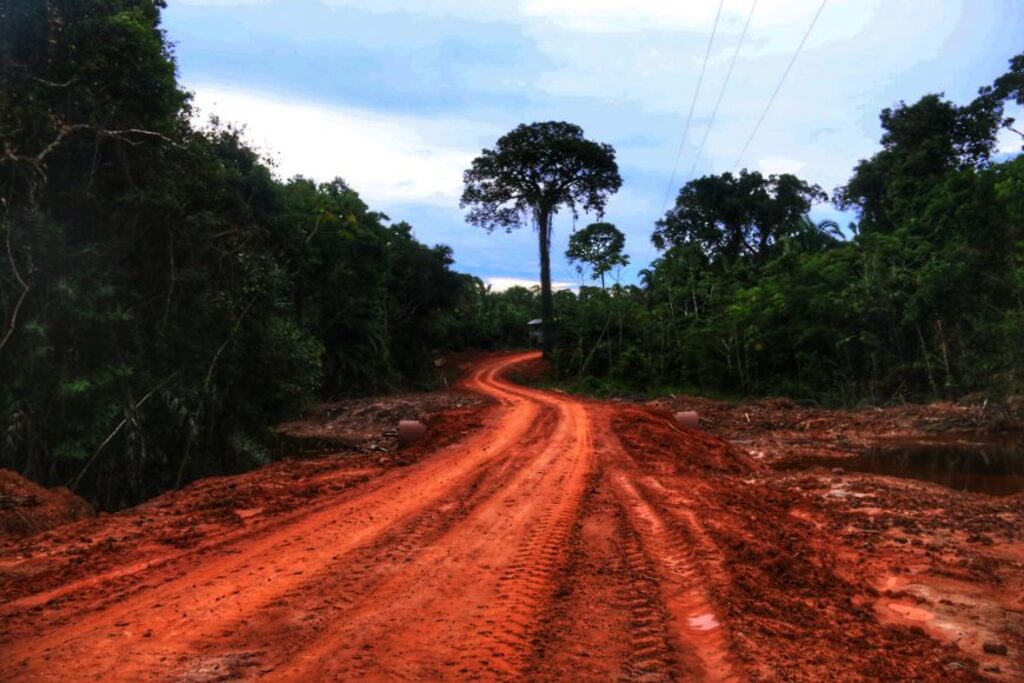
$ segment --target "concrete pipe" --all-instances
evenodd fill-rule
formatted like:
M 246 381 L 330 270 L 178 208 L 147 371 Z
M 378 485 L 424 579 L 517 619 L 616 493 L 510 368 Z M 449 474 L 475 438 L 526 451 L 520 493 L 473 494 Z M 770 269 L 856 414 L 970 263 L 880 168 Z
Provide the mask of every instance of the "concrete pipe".
M 415 420 L 400 420 L 398 430 L 398 443 L 399 447 L 407 446 L 422 437 L 426 431 L 426 427 L 422 422 Z
M 675 420 L 679 426 L 689 428 L 699 428 L 699 414 L 695 411 L 683 411 L 675 413 Z

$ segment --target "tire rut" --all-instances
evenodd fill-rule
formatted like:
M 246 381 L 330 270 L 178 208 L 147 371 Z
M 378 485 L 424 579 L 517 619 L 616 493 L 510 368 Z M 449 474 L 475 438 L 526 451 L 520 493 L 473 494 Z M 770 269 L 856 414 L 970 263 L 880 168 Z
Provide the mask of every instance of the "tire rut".
M 634 462 L 600 412 L 575 399 L 511 385 L 498 376 L 521 356 L 492 360 L 474 375 L 474 387 L 497 400 L 492 430 L 439 450 L 430 458 L 366 483 L 355 491 L 318 500 L 314 511 L 273 521 L 243 537 L 140 573 L 143 582 L 110 608 L 80 616 L 66 613 L 67 624 L 40 615 L 40 640 L 19 642 L 18 657 L 37 678 L 72 668 L 78 676 L 115 674 L 119 680 L 214 680 L 268 676 L 280 680 L 341 679 L 550 679 L 554 670 L 571 680 L 736 680 L 743 677 L 733 663 L 726 631 L 720 626 L 702 570 L 714 551 L 692 512 L 692 499 L 671 497 L 659 477 Z
M 693 545 L 679 529 L 668 523 L 633 484 L 627 474 L 620 470 L 611 473 L 612 481 L 619 492 L 631 527 L 637 534 L 646 556 L 650 558 L 662 576 L 666 607 L 672 615 L 679 642 L 680 658 L 696 662 L 699 666 L 698 678 L 714 681 L 735 681 L 744 678 L 738 668 L 734 665 L 731 644 L 717 615 L 702 578 L 703 573 L 693 556 Z
M 673 644 L 673 639 L 669 623 L 668 609 L 661 594 L 661 587 L 656 575 L 656 570 L 650 558 L 644 553 L 639 536 L 630 525 L 625 509 L 621 509 L 619 515 L 620 533 L 622 537 L 622 557 L 625 571 L 630 580 L 619 589 L 620 605 L 629 613 L 629 653 L 618 678 L 622 681 L 672 681 L 684 667 Z
M 505 401 L 511 408 L 496 420 L 501 429 L 471 440 L 474 449 L 455 443 L 431 458 L 342 497 L 343 505 L 319 504 L 315 513 L 299 514 L 292 524 L 274 523 L 271 532 L 238 539 L 215 550 L 209 550 L 195 572 L 178 561 L 144 574 L 145 586 L 137 586 L 109 608 L 74 616 L 69 623 L 59 623 L 60 634 L 20 642 L 19 656 L 27 671 L 59 657 L 95 663 L 97 672 L 108 671 L 112 663 L 125 668 L 121 674 L 129 678 L 132 665 L 143 671 L 167 670 L 170 655 L 195 636 L 197 625 L 208 634 L 230 635 L 232 627 L 264 608 L 282 607 L 326 562 L 367 544 L 409 520 L 408 512 L 418 505 L 441 506 L 475 475 L 473 466 L 489 468 L 512 453 L 545 441 L 553 420 L 538 409 L 538 402 Z M 500 397 L 502 390 L 487 383 L 510 361 L 505 360 L 478 373 L 476 383 L 487 391 Z M 324 546 L 339 544 L 344 549 L 334 556 L 326 555 Z M 160 625 L 143 633 L 131 625 L 142 622 Z M 432 490 L 422 493 L 415 489 L 428 475 Z M 293 615 L 307 626 L 314 618 L 307 615 Z M 37 609 L 40 624 L 47 621 L 45 610 Z M 210 643 L 196 643 L 203 652 L 214 648 Z M 53 628 L 38 627 L 38 633 L 52 632 Z M 430 526 L 430 514 L 418 520 Z M 255 657 L 249 649 L 245 651 L 247 662 Z M 104 646 L 99 650 L 88 644 L 100 642 Z M 384 511 L 383 518 L 375 518 L 378 509 Z M 293 562 L 281 562 L 284 555 Z
M 278 652 L 294 649 L 294 644 L 307 642 L 339 619 L 349 617 L 376 596 L 381 587 L 470 515 L 480 504 L 496 495 L 509 484 L 509 477 L 528 468 L 531 457 L 526 451 L 520 450 L 496 459 L 478 471 L 453 495 L 424 510 L 406 522 L 390 529 L 367 545 L 333 557 L 320 571 L 274 600 L 253 611 L 258 616 L 238 620 L 223 629 L 233 635 L 227 642 L 215 633 L 192 642 L 197 649 L 234 651 L 246 641 L 272 639 L 279 643 Z M 542 415 L 523 438 L 523 444 L 539 443 L 555 422 L 550 415 Z
M 581 486 L 589 461 L 586 445 L 588 433 L 581 410 L 564 407 L 543 396 L 531 399 L 556 416 L 557 428 L 541 448 L 524 448 L 527 458 L 511 468 L 508 481 L 496 492 L 485 498 L 417 558 L 364 596 L 359 605 L 344 612 L 345 623 L 324 639 L 282 663 L 283 675 L 291 679 L 334 678 L 473 677 L 510 678 L 519 667 L 536 604 L 544 599 L 548 578 L 556 569 L 581 497 Z M 432 622 L 437 633 L 429 643 L 424 643 L 415 623 Z M 397 660 L 392 653 L 416 647 L 416 655 Z

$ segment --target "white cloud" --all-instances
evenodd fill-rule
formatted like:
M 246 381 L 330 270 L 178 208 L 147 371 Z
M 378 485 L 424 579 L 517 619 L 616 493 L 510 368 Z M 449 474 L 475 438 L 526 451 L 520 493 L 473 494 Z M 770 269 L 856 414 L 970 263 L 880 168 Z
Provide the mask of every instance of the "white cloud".
M 485 278 L 485 282 L 495 291 L 499 292 L 504 291 L 512 287 L 519 286 L 527 288 L 540 287 L 540 281 L 523 278 L 493 276 Z M 573 283 L 558 281 L 552 281 L 552 287 L 554 291 L 575 289 L 579 286 Z
M 806 162 L 792 159 L 780 156 L 771 156 L 759 159 L 757 163 L 758 169 L 761 173 L 766 175 L 775 174 L 797 174 L 806 164 Z
M 335 7 L 349 7 L 381 14 L 401 12 L 437 17 L 457 17 L 480 21 L 499 21 L 556 25 L 562 29 L 588 33 L 626 33 L 646 30 L 709 31 L 718 8 L 717 0 L 576 0 L 476 0 L 471 3 L 460 0 L 434 0 L 415 2 L 411 0 L 319 0 L 322 4 Z M 752 19 L 752 30 L 797 26 L 801 32 L 818 7 L 812 0 L 759 0 Z M 829 0 L 826 13 L 843 13 L 842 25 L 849 28 L 875 13 L 884 0 Z M 745 21 L 753 0 L 725 0 L 718 31 L 738 33 Z M 257 5 L 284 2 L 288 0 L 175 0 L 181 4 L 207 6 Z
M 634 0 L 628 3 L 617 0 L 520 0 L 520 11 L 526 16 L 546 19 L 571 30 L 600 33 L 615 33 L 651 29 L 708 31 L 719 6 L 715 0 Z M 755 10 L 752 21 L 753 30 L 771 28 L 808 21 L 818 7 L 807 0 L 760 0 Z M 726 0 L 722 10 L 719 29 L 724 31 L 737 30 L 742 26 L 750 9 L 752 0 Z M 867 5 L 877 5 L 879 0 L 832 0 L 826 10 L 832 11 L 841 7 L 848 16 L 851 10 L 859 16 L 869 14 Z
M 278 161 L 277 171 L 284 177 L 300 174 L 318 180 L 329 180 L 339 175 L 371 204 L 385 204 L 403 201 L 414 201 L 450 205 L 457 200 L 462 188 L 462 173 L 479 150 L 465 144 L 491 132 L 489 128 L 477 122 L 397 116 L 357 109 L 284 98 L 257 91 L 232 88 L 218 84 L 201 84 L 193 87 L 201 117 L 216 115 L 226 122 L 245 124 L 246 139 Z

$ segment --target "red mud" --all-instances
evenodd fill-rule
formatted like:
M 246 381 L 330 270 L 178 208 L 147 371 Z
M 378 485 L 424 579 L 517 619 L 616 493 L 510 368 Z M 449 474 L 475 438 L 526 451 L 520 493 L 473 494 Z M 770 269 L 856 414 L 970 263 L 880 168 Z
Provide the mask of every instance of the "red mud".
M 853 410 L 834 410 L 800 404 L 788 399 L 766 399 L 730 402 L 695 396 L 679 396 L 649 401 L 648 406 L 669 411 L 694 410 L 700 414 L 700 426 L 770 462 L 804 456 L 848 456 L 881 441 L 919 438 L 954 433 L 973 433 L 997 430 L 1009 420 L 1024 418 L 1018 403 L 1014 403 L 1019 414 L 1010 415 L 1005 407 L 999 407 L 983 402 L 912 404 L 884 407 L 865 407 Z
M 67 489 L 59 488 L 48 489 L 38 485 L 9 470 L 0 469 L 0 538 L 23 538 L 80 519 L 93 516 L 94 512 L 90 505 Z
M 747 449 L 702 431 L 676 428 L 661 410 L 584 400 L 509 384 L 501 375 L 534 355 L 485 357 L 463 385 L 494 400 L 448 413 L 400 460 L 377 465 L 378 454 L 282 462 L 246 475 L 207 480 L 134 509 L 0 546 L 0 680 L 213 680 L 260 677 L 272 680 L 431 679 L 567 680 L 1019 680 L 1023 678 L 1024 508 L 1021 495 L 997 499 L 957 493 L 917 482 L 849 474 L 775 472 Z M 1007 655 L 984 653 L 984 643 L 1007 646 Z

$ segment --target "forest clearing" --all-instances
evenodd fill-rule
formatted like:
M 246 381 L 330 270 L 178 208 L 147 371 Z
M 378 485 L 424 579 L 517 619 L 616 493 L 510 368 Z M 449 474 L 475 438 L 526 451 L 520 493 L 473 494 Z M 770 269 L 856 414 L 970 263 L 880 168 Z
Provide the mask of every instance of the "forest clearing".
M 247 474 L 206 480 L 123 512 L 75 522 L 21 542 L 5 538 L 0 566 L 0 679 L 223 680 L 266 677 L 272 680 L 474 678 L 489 680 L 664 680 L 831 679 L 1018 680 L 1023 675 L 1024 493 L 1001 497 L 949 490 L 936 484 L 829 469 L 775 471 L 755 452 L 700 430 L 675 427 L 669 411 L 648 406 L 583 399 L 509 383 L 502 375 L 538 358 L 533 354 L 490 354 L 473 360 L 459 388 L 490 399 L 445 410 L 432 419 L 428 439 L 407 448 L 402 465 L 378 464 L 378 452 L 285 460 Z M 977 417 L 977 410 L 922 409 L 916 418 L 942 420 L 946 429 Z M 888 432 L 907 435 L 912 422 L 888 417 Z

